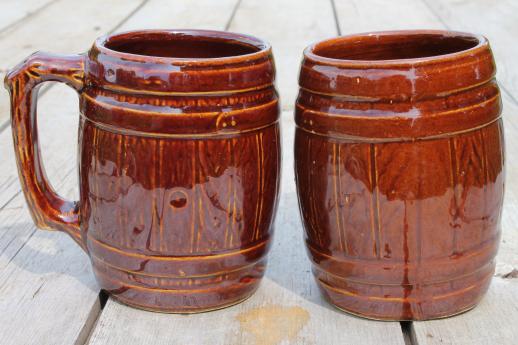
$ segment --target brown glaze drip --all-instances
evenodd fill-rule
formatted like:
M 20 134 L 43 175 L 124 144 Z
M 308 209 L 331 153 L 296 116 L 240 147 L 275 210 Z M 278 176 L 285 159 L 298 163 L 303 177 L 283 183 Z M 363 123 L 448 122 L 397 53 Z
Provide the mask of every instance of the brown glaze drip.
M 295 147 L 296 179 L 301 211 L 305 226 L 306 241 L 317 281 L 326 297 L 339 308 L 369 318 L 393 320 L 420 320 L 449 316 L 473 307 L 487 290 L 493 272 L 500 235 L 500 216 L 502 208 L 504 181 L 503 137 L 500 94 L 495 79 L 495 66 L 488 43 L 484 38 L 462 33 L 435 31 L 402 31 L 340 37 L 318 43 L 306 49 L 300 75 L 300 88 L 295 117 L 297 126 Z
M 63 57 L 37 53 L 13 70 L 5 80 L 11 93 L 13 130 L 21 183 L 35 222 L 40 227 L 67 231 L 89 253 L 99 285 L 124 303 L 141 308 L 169 312 L 197 312 L 215 309 L 234 304 L 250 296 L 257 288 L 265 269 L 278 197 L 280 167 L 279 110 L 277 93 L 274 87 L 274 63 L 269 45 L 255 38 L 225 32 L 184 30 L 180 31 L 145 31 L 124 33 L 98 39 L 87 55 Z M 81 112 L 79 138 L 80 200 L 75 202 L 66 201 L 55 194 L 45 178 L 37 143 L 34 87 L 47 80 L 65 81 L 79 91 Z

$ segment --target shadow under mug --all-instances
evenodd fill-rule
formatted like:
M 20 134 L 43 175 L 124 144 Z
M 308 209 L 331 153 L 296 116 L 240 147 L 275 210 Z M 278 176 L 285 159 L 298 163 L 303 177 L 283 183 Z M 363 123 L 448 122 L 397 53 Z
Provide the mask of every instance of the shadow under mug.
M 504 184 L 504 161 L 500 95 L 495 76 L 495 65 L 488 41 L 483 37 L 464 33 L 441 31 L 398 31 L 345 36 L 317 43 L 305 50 L 300 76 L 300 91 L 296 106 L 296 138 L 295 143 L 296 177 L 300 207 L 305 226 L 306 242 L 317 282 L 325 296 L 338 308 L 368 318 L 392 320 L 420 320 L 450 316 L 470 309 L 480 300 L 488 288 L 495 268 L 495 258 L 499 243 Z
M 213 31 L 173 30 L 169 31 L 135 31 L 98 38 L 87 54 L 66 56 L 35 53 L 11 71 L 5 79 L 11 98 L 12 127 L 21 184 L 34 221 L 39 228 L 64 230 L 89 254 L 99 286 L 118 300 L 135 307 L 166 312 L 197 312 L 220 308 L 240 302 L 255 291 L 264 273 L 278 198 L 280 165 L 279 116 L 278 98 L 274 85 L 275 70 L 270 46 L 259 39 L 243 35 Z M 37 139 L 36 116 L 37 89 L 45 81 L 63 82 L 77 90 L 80 100 L 79 150 L 80 200 L 76 202 L 65 200 L 55 193 L 45 177 Z

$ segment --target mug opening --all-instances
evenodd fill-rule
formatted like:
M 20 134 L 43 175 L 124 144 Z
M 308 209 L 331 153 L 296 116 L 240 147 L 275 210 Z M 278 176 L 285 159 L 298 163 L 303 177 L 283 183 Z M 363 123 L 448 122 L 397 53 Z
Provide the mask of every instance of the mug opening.
M 252 55 L 268 50 L 269 46 L 264 42 L 253 37 L 226 32 L 203 30 L 144 30 L 112 35 L 98 41 L 99 48 L 105 52 L 132 59 L 140 57 L 155 59 L 190 60 L 194 61 L 222 59 Z
M 314 45 L 311 52 L 315 55 L 321 57 L 334 60 L 363 61 L 369 61 L 404 60 L 430 58 L 459 53 L 476 47 L 483 42 L 480 37 L 457 33 L 435 32 L 423 32 L 419 33 L 403 32 L 393 32 L 391 33 L 368 34 L 362 35 L 341 37 L 321 42 Z

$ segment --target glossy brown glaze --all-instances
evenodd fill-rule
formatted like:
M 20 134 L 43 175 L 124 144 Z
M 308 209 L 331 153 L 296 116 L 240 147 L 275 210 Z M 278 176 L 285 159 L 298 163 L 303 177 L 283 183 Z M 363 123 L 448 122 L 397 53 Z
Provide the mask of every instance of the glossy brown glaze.
M 67 57 L 36 53 L 13 70 L 5 79 L 12 101 L 12 127 L 21 182 L 35 222 L 39 227 L 66 231 L 89 253 L 99 285 L 120 301 L 140 308 L 169 312 L 195 312 L 215 309 L 234 304 L 250 296 L 256 289 L 264 273 L 278 198 L 280 165 L 279 116 L 278 98 L 274 85 L 275 70 L 270 47 L 256 38 L 223 32 L 182 30 L 129 32 L 98 39 L 87 54 Z M 56 195 L 45 178 L 38 147 L 36 123 L 36 86 L 49 79 L 66 82 L 77 90 L 80 96 L 79 160 L 80 198 L 78 202 L 66 201 Z
M 297 129 L 295 146 L 296 178 L 301 212 L 304 222 L 308 252 L 313 264 L 313 272 L 324 295 L 339 308 L 367 318 L 394 320 L 421 320 L 450 316 L 472 308 L 486 292 L 493 274 L 500 235 L 500 221 L 504 184 L 504 160 L 500 94 L 495 78 L 495 64 L 487 41 L 483 37 L 460 33 L 437 31 L 408 31 L 379 33 L 340 37 L 312 45 L 306 49 L 300 75 L 300 91 L 296 106 Z

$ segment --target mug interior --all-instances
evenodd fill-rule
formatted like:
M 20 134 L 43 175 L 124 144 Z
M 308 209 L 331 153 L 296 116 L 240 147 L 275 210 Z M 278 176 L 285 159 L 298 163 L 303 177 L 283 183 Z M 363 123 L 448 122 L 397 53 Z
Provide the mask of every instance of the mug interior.
M 178 32 L 168 32 L 158 33 L 142 33 L 137 35 L 125 36 L 112 36 L 104 43 L 104 47 L 117 52 L 136 55 L 158 57 L 173 58 L 204 59 L 230 57 L 251 54 L 261 51 L 263 47 L 249 43 L 244 40 L 234 39 L 227 37 L 218 37 L 199 34 L 195 35 Z
M 374 61 L 387 60 L 400 60 L 433 57 L 461 52 L 475 47 L 481 43 L 479 38 L 475 36 L 459 35 L 447 35 L 439 33 L 418 33 L 414 34 L 402 33 L 392 33 L 388 34 L 371 34 L 343 37 L 318 43 L 313 47 L 312 54 L 326 58 L 342 60 Z

